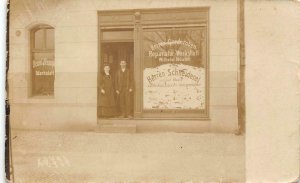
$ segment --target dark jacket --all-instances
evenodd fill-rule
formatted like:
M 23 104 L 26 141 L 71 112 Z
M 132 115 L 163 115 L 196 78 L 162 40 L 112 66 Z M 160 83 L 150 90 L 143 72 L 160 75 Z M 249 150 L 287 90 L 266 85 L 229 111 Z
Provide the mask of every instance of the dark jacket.
M 101 74 L 100 79 L 99 97 L 100 101 L 100 106 L 107 107 L 112 107 L 116 105 L 115 95 L 114 82 L 114 78 L 110 75 Z M 105 94 L 101 93 L 101 89 L 103 89 L 105 92 Z
M 125 69 L 125 70 L 123 73 L 121 69 L 120 69 L 116 72 L 115 79 L 115 90 L 117 90 L 121 92 L 125 89 L 127 91 L 131 88 L 133 91 L 133 78 L 131 73 L 129 69 Z

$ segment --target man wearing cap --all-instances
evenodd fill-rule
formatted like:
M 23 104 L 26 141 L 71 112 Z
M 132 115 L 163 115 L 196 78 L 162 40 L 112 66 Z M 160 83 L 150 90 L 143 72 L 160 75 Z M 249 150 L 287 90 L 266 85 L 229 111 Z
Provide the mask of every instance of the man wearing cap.
M 121 60 L 120 63 L 120 69 L 116 72 L 115 81 L 115 87 L 116 93 L 119 99 L 119 104 L 121 116 L 123 118 L 132 118 L 131 109 L 131 102 L 133 90 L 133 80 L 132 75 L 129 70 L 126 66 L 127 64 L 125 60 Z

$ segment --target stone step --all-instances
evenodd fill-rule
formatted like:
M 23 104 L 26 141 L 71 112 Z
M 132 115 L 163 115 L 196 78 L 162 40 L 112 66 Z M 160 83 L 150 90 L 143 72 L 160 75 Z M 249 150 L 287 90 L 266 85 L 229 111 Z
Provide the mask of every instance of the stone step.
M 137 129 L 136 131 L 136 125 L 134 124 L 101 124 L 97 125 L 99 126 L 96 130 L 96 132 L 103 133 L 136 133 Z

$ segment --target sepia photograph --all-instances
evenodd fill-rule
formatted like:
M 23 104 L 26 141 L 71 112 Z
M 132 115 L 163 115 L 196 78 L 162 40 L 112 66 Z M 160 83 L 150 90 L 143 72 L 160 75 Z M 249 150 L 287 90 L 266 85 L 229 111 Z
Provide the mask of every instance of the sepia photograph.
M 299 177 L 300 103 L 299 93 L 300 69 L 300 2 L 291 0 L 281 1 L 269 0 L 109 0 L 11 0 L 7 2 L 7 87 L 7 115 L 6 178 L 13 183 L 170 183 L 194 183 L 297 182 Z

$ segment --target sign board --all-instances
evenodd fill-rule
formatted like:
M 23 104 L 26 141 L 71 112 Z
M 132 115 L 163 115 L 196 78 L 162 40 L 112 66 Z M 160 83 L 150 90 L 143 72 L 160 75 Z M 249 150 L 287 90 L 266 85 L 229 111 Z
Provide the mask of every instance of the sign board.
M 143 77 L 144 85 L 144 109 L 205 109 L 205 72 L 204 68 L 191 66 L 182 64 L 169 64 L 164 64 L 154 68 L 146 68 L 144 71 L 144 79 Z

